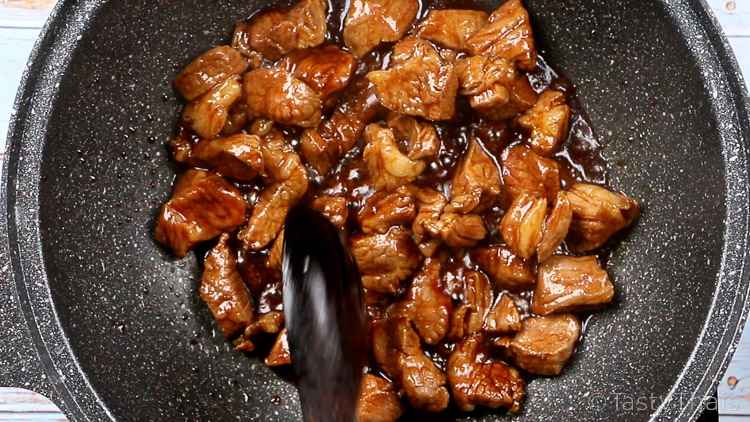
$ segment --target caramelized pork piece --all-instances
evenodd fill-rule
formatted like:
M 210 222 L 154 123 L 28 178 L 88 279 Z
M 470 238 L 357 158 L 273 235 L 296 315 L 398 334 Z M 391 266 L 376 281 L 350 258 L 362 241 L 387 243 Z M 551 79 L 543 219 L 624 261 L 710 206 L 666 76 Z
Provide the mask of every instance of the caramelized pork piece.
M 369 72 L 367 77 L 375 86 L 377 95 L 382 105 L 393 111 L 403 114 L 422 117 L 434 121 L 451 119 L 455 112 L 455 99 L 458 87 L 458 79 L 452 63 L 444 60 L 434 46 L 427 41 L 411 37 L 400 41 L 394 48 L 392 58 L 392 65 L 389 69 Z
M 333 196 L 323 195 L 316 198 L 311 204 L 312 208 L 317 210 L 323 214 L 333 225 L 340 229 L 344 229 L 348 218 L 348 213 L 349 211 L 346 198 L 341 196 Z
M 282 135 L 274 131 L 265 137 L 262 147 L 262 152 L 266 175 L 270 183 L 261 193 L 252 213 L 247 225 L 240 230 L 238 237 L 249 249 L 260 250 L 267 246 L 277 235 L 282 228 L 288 212 L 306 193 L 308 186 L 307 173 L 298 156 L 291 146 L 287 144 Z
M 510 296 L 504 294 L 497 300 L 488 314 L 484 321 L 484 331 L 490 334 L 502 334 L 515 333 L 521 329 L 521 314 L 519 314 L 516 304 Z
M 435 128 L 432 124 L 426 122 L 422 122 L 415 118 L 394 113 L 390 113 L 387 122 L 388 127 L 392 129 L 397 139 L 406 141 L 407 147 L 407 157 L 413 160 L 428 159 L 432 159 L 436 157 L 440 148 L 440 139 Z
M 469 147 L 457 169 L 452 179 L 451 192 L 451 200 L 448 211 L 462 213 L 481 212 L 489 208 L 502 192 L 501 180 L 497 164 L 476 138 L 472 138 L 469 143 Z
M 376 361 L 387 374 L 401 385 L 410 403 L 414 408 L 431 412 L 438 412 L 443 410 L 448 406 L 449 398 L 445 375 L 421 349 L 420 339 L 406 318 L 398 318 L 382 321 L 375 324 L 373 331 L 373 353 Z
M 217 244 L 205 258 L 204 269 L 200 289 L 200 296 L 212 313 L 217 324 L 226 338 L 230 338 L 251 323 L 253 316 L 253 307 L 250 295 L 238 271 L 235 253 L 229 246 L 229 235 L 225 233 L 220 238 Z
M 433 345 L 438 344 L 446 335 L 450 327 L 450 316 L 453 310 L 451 298 L 441 286 L 441 263 L 435 259 L 427 259 L 419 272 L 414 278 L 405 299 L 395 306 L 396 312 L 399 316 L 409 319 L 418 333 L 425 343 Z
M 514 68 L 511 62 L 501 58 L 490 58 L 482 56 L 472 56 L 458 61 L 456 68 L 459 80 L 460 94 L 468 96 L 471 107 L 486 118 L 493 120 L 502 120 L 511 118 L 533 106 L 537 100 L 537 95 L 530 85 L 528 79 Z
M 282 270 L 283 249 L 284 241 L 284 232 L 282 229 L 274 241 L 270 251 L 267 258 L 266 263 L 267 268 L 278 271 Z
M 530 309 L 536 314 L 541 315 L 585 310 L 602 306 L 611 302 L 614 295 L 614 287 L 606 271 L 602 269 L 596 257 L 592 256 L 579 257 L 565 256 L 553 256 L 540 265 L 538 275 L 538 281 Z
M 366 288 L 379 292 L 393 294 L 399 290 L 401 282 L 409 277 L 420 264 L 420 255 L 414 244 L 409 231 L 401 227 L 391 227 L 385 234 L 375 234 L 367 236 L 356 236 L 351 240 L 352 253 L 362 276 L 362 285 Z
M 400 40 L 411 26 L 419 9 L 419 2 L 415 0 L 352 0 L 344 24 L 343 35 L 344 43 L 356 57 L 362 57 L 383 42 L 391 42 Z
M 483 350 L 482 339 L 481 335 L 473 335 L 460 342 L 449 358 L 447 374 L 455 403 L 461 411 L 472 411 L 478 406 L 493 408 L 505 407 L 512 412 L 518 412 L 525 395 L 525 384 L 517 370 L 500 361 L 494 360 Z
M 581 333 L 581 324 L 574 315 L 561 315 L 534 317 L 524 320 L 522 329 L 513 339 L 510 346 L 510 351 L 517 365 L 529 373 L 547 376 L 559 375 L 572 355 Z
M 417 34 L 420 37 L 436 43 L 443 47 L 455 50 L 466 50 L 468 46 L 467 42 L 470 36 L 477 32 L 482 27 L 487 24 L 488 14 L 482 11 L 459 9 L 444 9 L 442 10 L 431 10 L 425 19 L 420 25 Z
M 547 209 L 547 199 L 535 197 L 525 193 L 518 196 L 507 211 L 501 222 L 500 227 L 501 233 L 503 238 L 511 250 L 519 257 L 527 260 L 535 254 L 538 246 L 541 242 Z
M 471 254 L 472 260 L 477 263 L 482 270 L 491 277 L 494 283 L 499 287 L 513 291 L 519 291 L 526 290 L 534 286 L 536 281 L 535 276 L 530 267 L 524 260 L 516 256 L 508 247 L 501 245 L 496 245 L 483 248 L 478 248 L 473 250 Z
M 381 107 L 374 92 L 374 87 L 365 78 L 352 84 L 351 92 L 345 95 L 336 109 L 329 119 L 323 121 L 318 128 L 308 129 L 303 132 L 300 142 L 301 146 L 300 150 L 307 163 L 315 169 L 319 175 L 325 175 L 347 152 L 353 148 L 362 134 L 365 127 L 376 115 Z
M 392 131 L 378 124 L 370 124 L 365 130 L 365 138 L 367 145 L 364 150 L 363 154 L 374 188 L 378 190 L 392 191 L 413 181 L 423 172 L 425 165 L 424 161 L 410 159 L 399 150 Z
M 189 103 L 183 110 L 182 119 L 183 123 L 204 139 L 213 139 L 220 133 L 227 123 L 230 107 L 242 96 L 242 87 L 239 81 L 239 77 L 231 77 L 199 98 Z
M 279 333 L 275 342 L 269 354 L 265 359 L 265 364 L 270 367 L 284 366 L 291 364 L 291 357 L 288 343 L 287 332 L 286 328 Z
M 546 220 L 543 231 L 542 238 L 537 248 L 537 257 L 539 263 L 543 262 L 553 255 L 557 249 L 567 236 L 572 219 L 572 208 L 566 192 L 560 191 L 557 195 L 553 208 Z
M 250 182 L 264 170 L 260 138 L 254 135 L 238 134 L 229 137 L 210 140 L 206 139 L 200 141 L 193 148 L 192 154 L 194 159 L 199 160 L 202 164 L 227 177 L 240 181 Z
M 612 192 L 600 186 L 579 183 L 570 188 L 568 196 L 573 213 L 573 220 L 570 228 L 569 245 L 572 249 L 578 252 L 587 252 L 600 247 L 613 235 L 633 223 L 640 216 L 640 208 L 638 203 L 624 194 Z
M 404 410 L 393 383 L 381 377 L 370 374 L 365 374 L 362 381 L 356 415 L 357 422 L 396 422 L 401 416 Z
M 502 161 L 502 171 L 504 183 L 509 196 L 508 200 L 512 201 L 520 195 L 525 193 L 538 197 L 545 197 L 551 202 L 556 200 L 557 194 L 560 189 L 560 174 L 559 167 L 556 161 L 539 156 L 526 146 L 517 144 L 506 152 Z
M 321 100 L 325 102 L 331 95 L 344 89 L 349 83 L 355 69 L 356 61 L 352 55 L 339 49 L 334 44 L 321 47 L 295 51 L 284 58 L 281 66 L 294 75 L 298 79 L 304 82 L 319 93 Z
M 530 131 L 529 145 L 536 153 L 542 156 L 549 157 L 558 151 L 568 134 L 571 109 L 567 104 L 563 93 L 553 90 L 547 90 L 541 94 L 535 105 L 517 119 L 520 126 Z
M 257 15 L 247 23 L 237 24 L 233 39 L 233 46 L 247 55 L 258 52 L 267 59 L 275 61 L 285 54 L 298 49 L 303 49 L 318 46 L 324 42 L 327 29 L 326 20 L 328 3 L 323 0 L 302 0 L 291 8 L 268 10 Z
M 443 194 L 435 190 L 428 188 L 417 188 L 414 190 L 417 203 L 417 214 L 412 225 L 413 237 L 423 255 L 428 256 L 432 256 L 441 243 L 439 239 L 430 238 L 430 231 L 427 227 L 437 227 L 441 215 L 448 202 Z
M 521 0 L 508 0 L 492 13 L 489 18 L 489 24 L 475 32 L 467 41 L 470 52 L 475 55 L 481 55 L 489 57 L 501 57 L 514 63 L 521 69 L 529 71 L 534 70 L 537 60 L 537 55 L 529 16 Z
M 282 124 L 304 127 L 316 127 L 320 121 L 322 104 L 320 94 L 311 87 L 284 69 L 276 68 L 272 69 L 260 68 L 246 73 L 244 77 L 244 90 L 248 111 L 253 117 L 263 117 Z
M 252 340 L 252 338 L 262 333 L 265 334 L 276 334 L 282 331 L 284 323 L 284 314 L 280 311 L 272 311 L 260 315 L 249 325 L 245 329 L 241 337 L 235 340 L 235 349 L 240 351 L 249 352 L 254 351 L 256 347 Z
M 452 317 L 449 338 L 452 340 L 459 340 L 464 337 L 469 336 L 482 330 L 486 316 L 490 309 L 493 303 L 493 291 L 492 286 L 486 276 L 480 272 L 472 271 L 466 271 L 464 277 L 464 284 L 463 301 L 455 311 Z
M 182 257 L 199 242 L 209 240 L 225 232 L 232 231 L 244 221 L 247 204 L 238 190 L 224 179 L 213 173 L 196 170 L 189 170 L 177 180 L 171 199 L 161 207 L 154 235 L 157 241 L 171 248 L 177 257 Z
M 458 214 L 449 212 L 445 212 L 440 217 L 438 221 L 425 223 L 425 227 L 429 231 L 431 235 L 442 240 L 448 246 L 454 248 L 467 248 L 473 246 L 486 237 L 487 231 L 483 221 L 479 215 L 473 214 Z
M 377 192 L 368 199 L 357 215 L 357 219 L 363 232 L 366 234 L 387 232 L 390 227 L 398 225 L 405 225 L 412 222 L 416 215 L 416 207 L 414 198 L 409 189 L 404 186 L 391 193 L 385 192 Z
M 236 50 L 228 46 L 218 46 L 204 53 L 188 65 L 175 79 L 174 85 L 184 98 L 191 101 L 201 96 L 233 76 L 242 74 L 246 70 L 248 65 L 243 56 Z
M 222 135 L 227 136 L 233 135 L 243 130 L 249 121 L 247 110 L 247 104 L 243 101 L 237 101 L 229 110 L 226 123 L 221 132 Z

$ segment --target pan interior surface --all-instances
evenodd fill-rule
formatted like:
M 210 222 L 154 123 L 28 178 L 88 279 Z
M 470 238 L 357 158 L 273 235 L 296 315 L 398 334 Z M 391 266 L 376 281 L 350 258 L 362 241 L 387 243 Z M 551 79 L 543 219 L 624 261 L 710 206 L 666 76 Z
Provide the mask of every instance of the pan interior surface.
M 110 417 L 117 420 L 300 420 L 298 399 L 294 387 L 256 358 L 235 352 L 215 328 L 210 314 L 196 293 L 200 274 L 195 255 L 176 261 L 151 239 L 156 210 L 169 196 L 174 174 L 164 145 L 179 118 L 180 103 L 170 83 L 181 68 L 200 52 L 229 39 L 234 22 L 270 4 L 257 1 L 128 1 L 97 4 L 61 73 L 44 131 L 36 200 L 43 266 L 55 317 L 66 339 L 49 354 L 53 364 L 72 353 L 83 381 L 68 389 L 75 398 L 81 389 L 95 391 L 94 403 L 76 403 L 81 414 Z M 643 216 L 612 256 L 609 266 L 617 291 L 616 304 L 591 319 L 574 360 L 561 377 L 531 380 L 523 413 L 511 418 L 528 421 L 556 419 L 579 421 L 688 420 L 673 397 L 691 401 L 689 389 L 705 383 L 701 374 L 717 365 L 712 352 L 723 340 L 725 325 L 739 325 L 741 310 L 729 312 L 736 291 L 747 288 L 742 277 L 744 258 L 732 255 L 742 240 L 732 230 L 746 231 L 745 213 L 731 204 L 746 203 L 746 175 L 730 163 L 745 163 L 743 145 L 732 146 L 722 102 L 728 91 L 716 52 L 696 47 L 695 39 L 707 30 L 697 23 L 685 23 L 680 1 L 672 5 L 634 0 L 560 2 L 552 0 L 530 0 L 528 4 L 546 59 L 571 78 L 605 148 L 613 187 L 643 201 Z M 495 412 L 479 412 L 461 420 L 497 420 Z M 713 311 L 726 302 L 724 320 L 715 318 Z M 637 398 L 649 398 L 648 406 L 627 405 Z M 733 268 L 738 272 L 725 279 L 721 268 Z M 719 326 L 713 332 L 706 328 L 710 317 Z M 44 344 L 55 346 L 51 334 Z M 692 372 L 684 371 L 690 365 L 700 365 Z

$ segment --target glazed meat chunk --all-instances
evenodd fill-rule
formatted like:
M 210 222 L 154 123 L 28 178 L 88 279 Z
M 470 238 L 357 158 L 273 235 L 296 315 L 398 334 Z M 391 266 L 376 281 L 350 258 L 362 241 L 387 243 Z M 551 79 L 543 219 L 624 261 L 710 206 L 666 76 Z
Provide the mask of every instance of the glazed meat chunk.
M 547 198 L 537 198 L 529 194 L 525 193 L 518 196 L 507 211 L 501 222 L 500 227 L 501 233 L 503 238 L 515 255 L 527 260 L 535 254 L 538 246 L 542 239 L 543 232 L 547 208 Z
M 163 205 L 160 211 L 155 231 L 156 240 L 172 249 L 176 257 L 182 257 L 199 242 L 209 240 L 225 232 L 232 231 L 243 222 L 245 217 L 246 203 L 240 192 L 223 178 L 213 173 L 196 170 L 189 170 L 179 178 L 175 186 L 171 199 Z
M 435 128 L 432 124 L 426 122 L 422 122 L 415 118 L 394 113 L 390 113 L 387 122 L 388 127 L 392 129 L 397 139 L 406 141 L 407 147 L 407 157 L 413 160 L 430 159 L 437 157 L 440 147 L 440 139 Z
M 230 107 L 242 96 L 242 87 L 239 81 L 239 77 L 235 76 L 218 85 L 199 98 L 189 103 L 183 110 L 182 119 L 183 123 L 201 137 L 207 139 L 213 139 L 220 133 L 227 123 Z
M 485 319 L 493 303 L 493 289 L 491 284 L 486 276 L 479 272 L 467 270 L 464 275 L 464 290 L 462 303 L 456 309 L 452 317 L 449 338 L 452 340 L 459 340 L 464 337 L 469 336 L 482 330 Z
M 393 294 L 399 290 L 401 282 L 409 277 L 420 264 L 420 255 L 414 244 L 409 231 L 401 227 L 393 227 L 384 234 L 375 234 L 367 236 L 357 236 L 351 240 L 352 253 L 362 276 L 362 283 L 365 288 L 379 292 Z
M 518 332 L 521 328 L 521 316 L 515 303 L 509 295 L 504 294 L 496 301 L 486 318 L 484 324 L 484 331 L 494 335 Z
M 553 255 L 557 249 L 567 236 L 572 220 L 572 208 L 566 192 L 560 191 L 557 195 L 553 208 L 546 220 L 543 231 L 541 240 L 537 247 L 537 256 L 538 262 L 543 262 Z
M 377 190 L 392 191 L 415 180 L 423 171 L 426 165 L 423 161 L 410 159 L 399 150 L 392 131 L 377 124 L 370 124 L 365 130 L 365 139 L 367 143 L 363 153 L 363 157 L 372 180 L 373 187 Z
M 521 403 L 525 395 L 525 384 L 517 370 L 500 361 L 492 359 L 488 354 L 483 352 L 481 335 L 473 335 L 460 342 L 448 360 L 448 368 L 447 373 L 454 400 L 461 411 L 472 411 L 478 406 L 493 408 L 505 407 L 514 413 L 520 410 Z
M 370 374 L 365 374 L 362 381 L 357 409 L 356 416 L 358 422 L 395 422 L 400 418 L 403 413 L 403 407 L 393 384 L 389 381 L 381 377 Z
M 482 270 L 491 277 L 496 286 L 513 291 L 519 291 L 526 290 L 533 287 L 536 281 L 535 276 L 530 267 L 524 260 L 516 256 L 507 246 L 501 245 L 496 245 L 483 248 L 474 249 L 471 255 L 472 259 L 477 263 Z
M 624 194 L 612 192 L 600 186 L 579 183 L 570 188 L 568 196 L 573 213 L 573 220 L 570 227 L 569 246 L 577 252 L 587 252 L 602 246 L 611 236 L 633 223 L 640 216 L 640 208 L 638 203 Z
M 286 328 L 279 333 L 275 342 L 271 350 L 265 360 L 265 364 L 270 367 L 282 366 L 291 364 L 291 356 L 288 343 L 287 332 Z
M 449 398 L 445 375 L 421 349 L 420 339 L 406 318 L 395 318 L 376 323 L 373 330 L 373 353 L 376 361 L 387 374 L 401 385 L 412 407 L 431 412 L 438 412 L 443 410 L 448 406 Z
M 486 237 L 487 231 L 484 222 L 480 216 L 475 214 L 459 214 L 448 212 L 444 212 L 436 222 L 431 222 L 425 223 L 425 227 L 429 231 L 431 235 L 441 240 L 450 247 L 455 248 L 467 248 L 473 246 Z
M 253 18 L 250 22 L 240 24 L 236 27 L 233 39 L 233 45 L 245 54 L 249 55 L 253 52 L 258 52 L 268 60 L 277 60 L 285 54 L 298 49 L 303 49 L 318 46 L 324 42 L 327 29 L 326 20 L 328 3 L 323 0 L 302 0 L 291 8 L 265 11 Z
M 602 269 L 596 257 L 592 256 L 579 257 L 565 256 L 553 256 L 540 265 L 538 275 L 538 282 L 534 294 L 531 307 L 531 311 L 539 315 L 585 310 L 602 306 L 611 302 L 614 295 L 614 287 L 606 271 Z
M 422 253 L 426 256 L 432 256 L 440 244 L 440 239 L 431 239 L 431 228 L 433 232 L 435 227 L 440 227 L 439 220 L 448 202 L 443 194 L 435 190 L 428 188 L 418 188 L 414 190 L 417 201 L 417 214 L 412 225 L 414 239 Z
M 431 10 L 424 21 L 420 25 L 417 35 L 422 38 L 429 40 L 449 49 L 458 50 L 465 50 L 469 47 L 467 42 L 470 36 L 477 32 L 482 27 L 487 24 L 488 18 L 488 14 L 482 11 L 458 9 L 446 9 L 442 10 Z
M 304 127 L 316 127 L 320 121 L 322 104 L 320 94 L 307 84 L 284 69 L 278 68 L 271 69 L 261 68 L 246 73 L 244 77 L 244 90 L 248 113 L 255 117 L 263 117 L 282 124 Z
M 254 135 L 239 134 L 228 137 L 211 140 L 203 139 L 195 145 L 192 152 L 193 157 L 203 165 L 227 177 L 240 181 L 249 182 L 262 173 L 264 168 L 261 147 L 261 141 L 259 137 Z
M 572 315 L 561 315 L 534 317 L 524 320 L 522 329 L 513 339 L 510 346 L 510 352 L 518 366 L 530 373 L 539 375 L 550 376 L 559 375 L 572 355 L 581 333 L 581 325 L 578 319 Z
M 344 229 L 348 218 L 349 212 L 346 198 L 341 196 L 332 196 L 324 195 L 315 199 L 311 204 L 312 208 L 317 210 L 323 214 L 335 226 L 340 229 Z
M 342 90 L 348 85 L 355 69 L 356 61 L 352 55 L 333 45 L 329 45 L 320 47 L 295 51 L 284 58 L 281 66 L 296 77 L 318 92 L 323 102 L 333 94 Z
M 469 147 L 457 169 L 452 180 L 451 189 L 451 199 L 449 210 L 455 212 L 464 213 L 485 211 L 498 198 L 502 191 L 501 179 L 497 164 L 476 138 L 472 138 L 469 143 Z
M 394 48 L 392 58 L 392 66 L 387 70 L 372 71 L 366 76 L 375 85 L 377 95 L 382 105 L 393 111 L 403 114 L 422 117 L 432 121 L 452 119 L 455 112 L 455 99 L 458 86 L 458 80 L 453 64 L 444 60 L 434 46 L 427 41 L 411 37 L 400 41 Z
M 520 195 L 526 193 L 536 197 L 546 197 L 550 203 L 555 201 L 560 187 L 560 174 L 559 167 L 556 161 L 539 156 L 528 147 L 523 145 L 516 145 L 505 152 L 502 161 L 502 173 L 509 201 L 512 201 Z
M 416 16 L 419 8 L 419 2 L 415 0 L 352 0 L 344 23 L 343 36 L 344 42 L 356 57 L 362 57 L 383 42 L 391 42 L 400 40 L 410 27 Z
M 199 291 L 201 299 L 205 302 L 212 313 L 217 324 L 226 338 L 230 338 L 252 322 L 253 314 L 252 300 L 246 286 L 237 269 L 235 253 L 229 246 L 229 234 L 223 234 L 216 245 L 205 258 L 203 275 Z
M 408 188 L 404 186 L 391 193 L 383 192 L 377 192 L 371 196 L 360 210 L 357 216 L 358 221 L 362 229 L 365 234 L 378 233 L 386 233 L 391 226 L 400 225 L 405 225 L 412 222 L 416 215 L 416 207 L 414 198 Z
M 243 56 L 236 50 L 228 46 L 218 46 L 204 53 L 188 65 L 175 79 L 174 85 L 184 98 L 191 101 L 199 97 L 233 76 L 241 74 L 247 69 L 248 65 Z
M 540 95 L 535 105 L 518 118 L 519 125 L 530 132 L 529 143 L 533 151 L 542 156 L 549 157 L 558 151 L 568 134 L 571 110 L 567 103 L 563 93 L 553 90 L 547 90 Z
M 521 0 L 508 0 L 492 13 L 489 18 L 489 24 L 480 29 L 471 36 L 468 41 L 469 50 L 472 54 L 490 57 L 500 57 L 515 63 L 520 69 L 531 71 L 536 67 L 537 55 L 529 16 Z
M 427 259 L 419 273 L 414 278 L 404 301 L 395 306 L 395 313 L 410 320 L 418 333 L 425 343 L 433 345 L 438 344 L 446 335 L 450 327 L 450 316 L 452 312 L 452 301 L 441 285 L 441 263 L 435 259 Z

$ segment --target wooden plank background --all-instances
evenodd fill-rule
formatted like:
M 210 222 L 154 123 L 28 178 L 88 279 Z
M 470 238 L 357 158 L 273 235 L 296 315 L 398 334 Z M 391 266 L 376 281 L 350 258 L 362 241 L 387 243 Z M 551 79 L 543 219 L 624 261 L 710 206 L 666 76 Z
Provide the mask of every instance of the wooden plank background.
M 29 53 L 46 18 L 48 11 L 55 0 L 0 0 L 0 83 L 0 140 L 0 150 L 4 149 L 5 135 L 17 87 Z M 750 327 L 741 341 L 734 358 L 719 388 L 721 422 L 731 422 L 750 421 Z M 748 78 L 750 78 L 750 0 L 708 0 L 729 38 L 739 62 Z M 24 390 L 0 388 L 0 421 L 61 421 L 65 419 L 49 401 L 40 396 Z

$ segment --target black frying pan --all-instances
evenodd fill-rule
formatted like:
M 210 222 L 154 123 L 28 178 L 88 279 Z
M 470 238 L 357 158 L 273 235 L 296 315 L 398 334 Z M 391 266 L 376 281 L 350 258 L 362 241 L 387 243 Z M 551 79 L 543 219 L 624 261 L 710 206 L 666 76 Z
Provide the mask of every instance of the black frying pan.
M 48 395 L 74 420 L 299 420 L 296 390 L 259 362 L 234 351 L 213 328 L 211 317 L 195 293 L 198 268 L 194 256 L 176 262 L 152 241 L 151 228 L 157 207 L 168 197 L 174 175 L 162 143 L 173 130 L 180 105 L 169 84 L 179 69 L 199 53 L 227 38 L 234 21 L 269 5 L 271 1 L 139 0 L 64 0 L 57 7 L 34 52 L 17 100 L 4 169 L 1 217 L 6 227 L 0 252 L 3 275 L 0 285 L 0 384 L 23 386 Z M 533 0 L 528 2 L 546 57 L 573 80 L 599 134 L 606 143 L 612 184 L 644 202 L 643 218 L 614 254 L 609 267 L 618 287 L 617 304 L 592 319 L 578 354 L 562 377 L 531 381 L 524 413 L 515 419 L 596 421 L 693 420 L 699 413 L 702 398 L 716 385 L 739 335 L 747 310 L 748 163 L 749 115 L 743 84 L 733 57 L 706 5 L 702 1 L 582 0 Z M 494 420 L 500 417 L 491 413 L 469 416 L 465 420 Z M 646 400 L 648 405 L 630 405 L 628 400 Z

